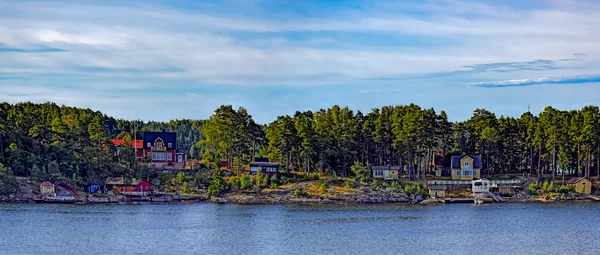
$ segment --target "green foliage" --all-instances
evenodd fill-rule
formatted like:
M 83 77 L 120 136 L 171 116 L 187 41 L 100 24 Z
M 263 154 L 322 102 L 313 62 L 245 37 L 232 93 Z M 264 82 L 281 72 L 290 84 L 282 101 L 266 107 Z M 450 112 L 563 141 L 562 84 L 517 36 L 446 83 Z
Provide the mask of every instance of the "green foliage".
M 347 189 L 351 189 L 355 183 L 356 182 L 355 179 L 352 179 L 350 178 L 346 180 L 345 184 L 345 188 Z
M 208 193 L 211 197 L 213 196 L 217 196 L 219 195 L 226 190 L 226 187 L 225 182 L 222 176 L 222 171 L 218 166 L 214 171 L 213 175 L 212 176 L 212 180 L 210 185 L 208 188 Z
M 322 183 L 319 188 L 319 190 L 322 194 L 323 193 L 327 192 L 327 188 L 328 188 L 326 184 L 327 183 Z
M 178 174 L 177 172 L 176 179 L 179 184 L 183 184 L 185 181 L 185 174 L 183 172 L 179 172 Z
M 355 176 L 357 178 L 362 182 L 366 182 L 370 181 L 371 177 L 371 171 L 369 163 L 360 163 L 359 161 L 355 161 L 353 165 L 351 166 L 351 170 L 352 172 Z
M 318 172 L 314 172 L 312 178 L 314 180 L 319 180 L 320 178 L 320 176 Z
M 189 191 L 189 187 L 187 182 L 183 182 L 182 190 L 185 194 L 186 193 Z
M 536 183 L 531 183 L 528 185 L 528 189 L 531 194 L 533 194 L 537 193 L 538 188 L 539 190 L 539 185 Z
M 547 181 L 545 181 L 542 186 L 542 189 L 545 191 L 547 191 L 549 186 L 549 182 Z
M 558 188 L 557 192 L 558 191 L 559 193 L 566 194 L 570 192 L 573 192 L 574 191 L 574 187 L 571 185 L 562 185 Z
M 270 188 L 273 189 L 277 189 L 278 188 L 278 184 L 276 182 L 272 182 Z
M 555 190 L 553 183 L 550 183 L 547 188 L 546 191 L 549 192 L 554 192 Z
M 294 197 L 298 198 L 299 197 L 306 196 L 306 192 L 304 190 L 300 189 L 296 189 L 295 191 L 294 189 Z
M 9 170 L 9 169 L 5 168 L 3 164 L 0 163 L 0 195 L 4 196 L 8 195 L 13 194 L 18 190 L 18 184 L 15 178 Z
M 251 181 L 249 176 L 244 174 L 240 178 L 240 189 L 245 190 L 249 189 L 251 185 Z
M 264 182 L 263 174 L 260 168 L 260 166 L 257 172 L 256 171 L 255 180 L 256 188 L 260 188 L 264 185 L 266 185 L 266 182 Z

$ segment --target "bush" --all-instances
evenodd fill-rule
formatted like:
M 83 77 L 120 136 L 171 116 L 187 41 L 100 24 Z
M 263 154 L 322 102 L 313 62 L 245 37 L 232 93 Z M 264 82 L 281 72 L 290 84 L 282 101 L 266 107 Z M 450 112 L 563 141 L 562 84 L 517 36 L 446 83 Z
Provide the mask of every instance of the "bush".
M 244 175 L 241 176 L 240 181 L 240 189 L 245 190 L 247 190 L 251 185 L 251 181 L 249 176 L 244 174 Z
M 327 185 L 324 183 L 321 184 L 319 189 L 321 193 L 323 193 L 327 192 Z
M 270 188 L 273 189 L 277 189 L 278 187 L 277 183 L 276 182 L 272 182 Z
M 189 190 L 188 184 L 187 182 L 183 182 L 182 192 L 183 191 L 185 193 L 187 193 Z
M 305 195 L 305 192 L 304 191 L 300 189 L 296 189 L 295 191 L 294 189 L 294 197 L 300 197 Z
M 255 180 L 256 188 L 259 188 L 264 184 L 266 183 L 263 183 L 263 175 L 261 170 L 259 167 L 259 170 L 257 172 L 255 176 Z
M 179 184 L 183 184 L 185 180 L 185 174 L 183 172 L 179 172 L 176 176 L 177 181 Z
M 572 191 L 573 191 L 573 187 L 569 185 L 562 185 L 558 188 L 558 192 L 564 194 L 566 194 Z
M 345 184 L 345 188 L 347 189 L 351 189 L 352 187 L 352 185 L 350 181 L 346 181 Z
M 537 183 L 531 183 L 528 185 L 528 189 L 531 194 L 537 193 L 537 191 L 539 187 Z
M 548 181 L 545 181 L 542 186 L 542 188 L 545 192 L 546 190 L 547 192 L 549 185 Z
M 313 180 L 319 180 L 320 178 L 319 173 L 318 172 L 314 172 L 313 175 Z
M 553 192 L 555 191 L 555 187 L 554 189 L 553 183 L 550 183 L 547 188 L 546 191 L 549 192 Z
M 208 188 L 208 194 L 211 196 L 216 196 L 220 194 L 224 191 L 226 190 L 226 184 L 222 176 L 222 171 L 217 167 L 214 172 L 212 177 L 212 181 L 209 187 Z

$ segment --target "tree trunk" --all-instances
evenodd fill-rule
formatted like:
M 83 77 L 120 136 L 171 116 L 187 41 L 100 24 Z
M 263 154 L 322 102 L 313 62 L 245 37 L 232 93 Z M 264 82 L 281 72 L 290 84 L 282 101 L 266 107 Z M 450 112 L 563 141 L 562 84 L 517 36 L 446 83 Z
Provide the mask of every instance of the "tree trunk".
M 581 145 L 577 144 L 577 167 L 578 177 L 581 177 L 580 160 L 580 146 Z
M 556 139 L 554 139 L 553 144 L 553 158 L 552 165 L 552 178 L 553 182 L 555 180 L 556 166 Z
M 597 158 L 597 178 L 600 179 L 600 142 L 598 143 Z
M 538 174 L 538 181 L 541 177 L 541 155 L 542 153 L 541 140 L 538 146 L 538 164 L 537 168 Z

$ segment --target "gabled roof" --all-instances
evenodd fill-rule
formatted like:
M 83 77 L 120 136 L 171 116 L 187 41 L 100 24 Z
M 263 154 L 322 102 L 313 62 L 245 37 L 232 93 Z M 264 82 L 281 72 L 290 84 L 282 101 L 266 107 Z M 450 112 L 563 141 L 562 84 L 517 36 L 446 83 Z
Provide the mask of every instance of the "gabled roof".
M 169 142 L 173 144 L 173 149 L 177 149 L 177 136 L 175 132 L 144 132 L 143 144 L 143 148 L 147 149 L 151 148 L 147 146 L 150 142 L 152 147 L 153 146 L 156 139 L 161 138 L 166 146 Z
M 250 166 L 273 167 L 278 167 L 279 165 L 279 163 L 275 162 L 252 162 L 251 161 Z
M 142 149 L 143 147 L 143 140 L 137 139 L 136 140 L 132 140 L 132 147 L 136 149 Z M 116 146 L 124 146 L 125 142 L 125 140 L 123 139 L 111 139 L 110 141 Z
M 371 166 L 372 170 L 398 170 L 401 168 L 398 166 Z
M 460 163 L 461 160 L 466 157 L 469 157 L 473 159 L 473 168 L 481 168 L 481 157 L 477 155 L 459 155 L 457 156 L 452 156 L 451 165 L 453 169 L 460 168 L 461 168 Z
M 570 179 L 568 183 L 571 184 L 575 184 L 583 180 L 585 180 L 590 181 L 587 178 L 583 177 L 580 177 L 576 178 L 572 178 L 571 181 Z
M 108 177 L 106 181 L 106 184 L 109 185 L 125 185 L 125 181 L 123 178 L 119 177 Z M 131 185 L 133 186 L 137 186 L 140 182 L 134 178 L 134 179 L 131 180 Z
M 55 185 L 49 182 L 43 182 L 39 185 L 41 186 L 46 187 L 54 187 Z

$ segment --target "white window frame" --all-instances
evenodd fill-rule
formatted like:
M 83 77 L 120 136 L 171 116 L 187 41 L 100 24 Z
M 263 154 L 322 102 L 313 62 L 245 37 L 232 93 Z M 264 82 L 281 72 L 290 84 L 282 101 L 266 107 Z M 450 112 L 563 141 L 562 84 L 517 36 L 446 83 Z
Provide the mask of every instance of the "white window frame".
M 151 147 L 151 142 L 147 142 L 147 147 Z
M 168 143 L 168 148 L 172 148 L 172 143 Z
M 167 161 L 172 161 L 173 160 L 172 155 L 172 153 L 167 153 Z

